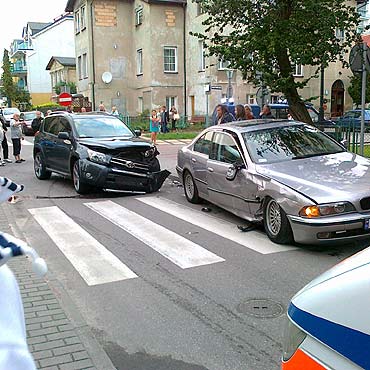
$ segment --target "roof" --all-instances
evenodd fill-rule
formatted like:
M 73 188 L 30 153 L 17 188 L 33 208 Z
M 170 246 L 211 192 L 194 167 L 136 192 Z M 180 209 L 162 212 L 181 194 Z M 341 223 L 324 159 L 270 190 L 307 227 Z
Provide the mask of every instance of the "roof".
M 75 67 L 76 65 L 76 59 L 73 57 L 64 57 L 52 56 L 48 63 L 46 67 L 46 70 L 50 70 L 53 63 L 55 61 L 59 62 L 62 65 L 67 67 L 68 66 Z
M 33 31 L 32 34 L 34 35 L 40 31 L 44 28 L 50 25 L 52 23 L 50 22 L 46 23 L 38 22 L 28 22 L 27 24 L 29 28 Z

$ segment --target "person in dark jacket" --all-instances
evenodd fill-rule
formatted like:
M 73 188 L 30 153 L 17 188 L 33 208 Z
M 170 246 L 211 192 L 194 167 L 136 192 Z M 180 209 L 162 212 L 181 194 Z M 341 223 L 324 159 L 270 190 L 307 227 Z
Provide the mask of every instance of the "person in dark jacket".
M 1 144 L 3 152 L 3 162 L 12 163 L 12 159 L 11 161 L 8 157 L 8 146 L 6 134 L 7 130 L 6 123 L 6 121 L 3 115 L 2 110 L 0 113 L 0 117 L 1 125 L 3 132 L 3 138 L 1 142 Z
M 169 122 L 169 113 L 166 107 L 167 106 L 162 106 L 161 109 L 160 116 L 161 120 L 160 125 L 161 123 L 161 129 L 162 133 L 168 133 L 169 131 L 168 127 L 167 126 Z
M 231 122 L 235 120 L 234 116 L 230 113 L 229 112 L 226 105 L 219 104 L 216 108 L 217 115 L 216 120 L 217 118 L 217 124 L 223 124 L 229 122 Z
M 272 119 L 276 118 L 272 115 L 270 107 L 268 104 L 265 104 L 262 109 L 261 113 L 260 114 L 260 118 L 265 119 Z
M 33 129 L 34 134 L 38 131 L 39 131 L 41 123 L 42 123 L 43 119 L 40 111 L 36 111 L 36 118 L 34 118 L 31 124 L 32 129 Z

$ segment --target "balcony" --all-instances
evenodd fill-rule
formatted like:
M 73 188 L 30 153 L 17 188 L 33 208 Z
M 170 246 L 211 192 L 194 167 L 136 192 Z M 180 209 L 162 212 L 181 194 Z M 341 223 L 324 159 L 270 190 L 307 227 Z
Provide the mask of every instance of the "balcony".
M 11 73 L 16 76 L 25 75 L 27 74 L 27 67 L 24 63 L 18 62 L 11 64 Z
M 25 41 L 18 40 L 14 40 L 11 46 L 10 51 L 10 57 L 12 58 L 16 58 L 18 53 L 24 53 L 28 50 L 33 50 L 32 46 L 27 42 Z

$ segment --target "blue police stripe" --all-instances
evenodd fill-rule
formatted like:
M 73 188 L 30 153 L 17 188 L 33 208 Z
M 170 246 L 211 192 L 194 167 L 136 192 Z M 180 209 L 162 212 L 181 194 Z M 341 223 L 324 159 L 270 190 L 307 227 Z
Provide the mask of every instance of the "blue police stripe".
M 298 308 L 291 303 L 288 310 L 288 314 L 292 320 L 311 335 L 327 345 L 353 362 L 365 369 L 370 369 L 370 358 L 369 354 L 370 344 L 370 335 L 361 332 L 344 326 L 313 315 Z

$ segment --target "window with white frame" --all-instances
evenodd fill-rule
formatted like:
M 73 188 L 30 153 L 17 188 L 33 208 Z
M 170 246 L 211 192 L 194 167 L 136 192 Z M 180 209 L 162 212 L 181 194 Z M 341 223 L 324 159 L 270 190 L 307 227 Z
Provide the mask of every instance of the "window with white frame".
M 343 41 L 345 37 L 345 33 L 343 29 L 336 28 L 335 33 L 336 38 L 342 41 Z
M 82 56 L 82 64 L 83 74 L 83 78 L 87 78 L 88 76 L 88 72 L 87 59 L 87 55 L 85 52 Z
M 80 10 L 80 25 L 81 31 L 85 29 L 86 29 L 86 6 L 82 6 Z
M 80 32 L 81 28 L 80 19 L 80 12 L 78 9 L 75 13 L 75 32 L 76 34 Z
M 255 99 L 255 94 L 247 94 L 246 100 L 247 102 L 247 104 L 255 104 L 256 100 Z
M 139 75 L 143 74 L 143 54 L 142 49 L 138 49 L 137 52 L 137 75 Z
M 82 69 L 82 56 L 78 56 L 78 65 L 77 63 L 78 71 L 78 76 L 79 80 L 82 80 L 83 76 L 82 78 L 83 74 Z
M 173 107 L 177 107 L 177 97 L 175 96 L 167 96 L 166 99 L 166 106 L 168 110 L 168 111 Z
M 137 26 L 141 24 L 142 24 L 143 20 L 143 8 L 140 6 L 135 9 L 135 25 Z
M 204 12 L 202 5 L 200 2 L 197 2 L 197 16 L 202 15 Z
M 164 47 L 164 72 L 171 73 L 176 73 L 177 71 L 177 47 L 171 47 L 168 46 Z
M 303 77 L 303 66 L 300 64 L 295 64 L 293 71 L 293 75 L 297 77 Z
M 218 66 L 218 70 L 224 70 L 229 68 L 230 64 L 230 62 L 229 61 L 221 60 L 220 59 Z
M 206 66 L 205 55 L 205 50 L 204 41 L 199 41 L 199 71 L 205 71 Z
M 138 111 L 139 113 L 143 113 L 143 97 L 138 97 Z

